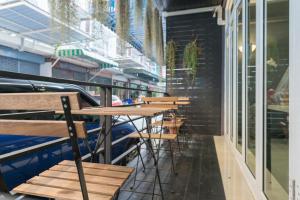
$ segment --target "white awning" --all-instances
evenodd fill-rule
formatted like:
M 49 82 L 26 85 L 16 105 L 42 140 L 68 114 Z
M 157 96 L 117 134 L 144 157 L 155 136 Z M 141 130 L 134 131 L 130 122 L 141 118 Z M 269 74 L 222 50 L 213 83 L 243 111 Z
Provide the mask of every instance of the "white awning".
M 56 22 L 59 24 L 65 26 L 65 30 L 68 35 L 65 39 L 65 41 L 61 41 L 61 33 L 59 29 L 52 28 L 51 23 L 51 17 L 49 13 L 24 0 L 20 0 L 5 4 L 0 6 L 0 28 L 19 34 L 22 36 L 26 37 L 51 45 L 62 43 L 67 43 L 84 41 L 92 38 L 87 34 L 80 30 L 73 27 L 68 26 L 60 22 Z

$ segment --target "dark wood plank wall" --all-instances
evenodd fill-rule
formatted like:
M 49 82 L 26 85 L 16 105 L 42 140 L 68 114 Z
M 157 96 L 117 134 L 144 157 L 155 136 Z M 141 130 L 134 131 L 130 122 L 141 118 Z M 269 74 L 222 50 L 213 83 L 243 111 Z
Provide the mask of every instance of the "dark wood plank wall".
M 216 19 L 212 17 L 213 13 L 209 12 L 210 13 L 202 13 L 168 17 L 166 18 L 166 35 L 167 41 L 173 39 L 175 42 L 177 47 L 176 52 L 176 67 L 175 74 L 172 80 L 171 79 L 169 71 L 167 69 L 167 89 L 170 94 L 177 96 L 189 96 L 192 102 L 191 107 L 187 109 L 185 114 L 188 115 L 187 126 L 191 132 L 207 135 L 221 135 L 221 109 L 222 87 L 222 27 L 218 26 Z M 195 39 L 197 38 L 198 43 L 202 50 L 202 52 L 198 61 L 199 65 L 195 81 L 193 87 L 191 83 L 191 78 L 187 75 L 187 71 L 183 67 L 183 54 L 185 46 L 187 43 Z

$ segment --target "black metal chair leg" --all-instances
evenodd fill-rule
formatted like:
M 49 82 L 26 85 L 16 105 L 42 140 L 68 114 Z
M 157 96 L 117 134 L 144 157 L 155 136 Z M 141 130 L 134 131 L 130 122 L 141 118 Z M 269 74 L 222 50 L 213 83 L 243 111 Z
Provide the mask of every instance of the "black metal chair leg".
M 131 191 L 134 187 L 136 182 L 136 179 L 138 171 L 138 168 L 140 156 L 141 155 L 138 155 L 137 162 L 135 169 L 134 181 L 132 186 L 130 187 Z M 139 151 L 137 152 L 140 154 Z
M 152 196 L 152 200 L 154 199 L 155 193 L 156 183 L 157 173 L 155 173 L 155 176 L 153 186 Z
M 137 145 L 138 156 L 142 159 L 141 160 L 143 168 L 143 172 L 145 172 L 146 168 L 144 163 L 143 158 L 140 151 L 140 146 Z
M 180 154 L 181 152 L 180 143 L 178 135 L 177 134 L 176 140 L 177 138 L 177 143 L 179 151 Z
M 175 170 L 174 160 L 173 153 L 172 144 L 170 140 L 168 140 L 169 143 L 171 156 L 172 168 L 174 174 L 177 175 L 176 171 Z

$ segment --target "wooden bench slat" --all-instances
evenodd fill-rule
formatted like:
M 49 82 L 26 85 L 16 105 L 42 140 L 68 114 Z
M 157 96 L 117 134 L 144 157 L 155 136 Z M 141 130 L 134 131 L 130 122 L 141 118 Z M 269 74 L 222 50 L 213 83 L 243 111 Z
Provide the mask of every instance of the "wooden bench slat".
M 39 120 L 12 120 L 0 119 L 0 134 L 24 135 L 29 136 L 44 136 L 65 137 L 69 137 L 69 135 L 66 122 L 64 121 Z M 86 123 L 79 121 L 75 121 L 77 122 L 74 122 L 76 129 L 78 137 L 82 138 L 86 137 L 85 124 Z
M 63 110 L 61 100 L 61 96 L 68 96 L 70 100 L 71 109 L 75 109 L 77 110 L 81 109 L 80 103 L 79 100 L 79 94 L 76 92 L 42 92 L 38 93 L 1 93 L 0 96 L 0 110 L 54 110 L 52 111 L 59 110 Z
M 64 200 L 82 200 L 82 193 L 79 191 L 75 191 L 64 189 L 49 187 L 36 185 L 28 184 L 22 184 L 13 189 L 13 192 L 28 195 L 38 196 L 41 197 L 57 199 Z M 89 199 L 92 200 L 111 200 L 112 198 L 111 196 L 89 193 Z
M 191 99 L 188 97 L 178 97 L 178 101 L 189 101 Z
M 175 140 L 177 136 L 176 134 L 150 134 L 150 139 L 156 139 L 171 140 Z M 132 138 L 141 138 L 141 136 L 137 133 L 132 133 L 127 137 Z M 143 133 L 141 134 L 143 138 L 147 138 L 147 139 L 149 138 L 149 134 L 145 133 Z
M 181 121 L 177 121 L 176 123 L 172 121 L 165 121 L 162 123 L 161 121 L 157 121 L 153 123 L 152 122 L 152 126 L 156 127 L 161 126 L 171 128 L 178 128 L 182 126 L 183 122 Z
M 94 175 L 95 176 L 108 177 L 115 178 L 126 179 L 129 177 L 130 173 L 113 171 L 97 169 L 89 168 L 85 168 L 84 166 L 83 172 L 84 170 L 84 174 Z M 77 168 L 74 166 L 54 165 L 56 166 L 51 167 L 50 170 L 55 171 L 60 171 L 77 173 Z
M 88 168 L 100 169 L 105 170 L 115 171 L 131 173 L 134 171 L 134 168 L 124 166 L 120 166 L 107 164 L 94 163 L 86 162 L 82 162 L 83 167 Z M 75 166 L 75 161 L 65 160 L 61 162 L 60 161 L 59 165 L 74 166 Z
M 154 116 L 170 109 L 166 108 L 151 108 L 131 107 L 100 107 L 102 108 L 97 107 L 95 108 L 87 108 L 79 110 L 73 110 L 71 111 L 73 115 L 84 115 L 105 116 L 111 116 L 126 115 L 145 116 Z M 56 111 L 57 114 L 59 114 L 63 113 L 63 111 Z
M 178 105 L 176 106 L 181 105 L 188 105 L 192 102 L 188 101 L 182 101 L 170 102 L 164 101 L 166 102 L 148 102 L 145 104 L 150 105 Z
M 178 105 L 190 105 L 191 104 L 190 101 L 179 101 L 174 104 Z
M 37 185 L 51 187 L 65 189 L 77 191 L 81 191 L 81 189 L 79 181 L 66 180 L 54 178 L 45 177 L 39 176 L 35 176 L 26 182 L 35 185 Z M 116 192 L 117 192 L 119 187 L 115 186 L 112 186 L 104 184 L 86 183 L 87 189 L 89 193 L 101 194 L 103 195 L 114 196 Z
M 87 183 L 106 184 L 106 185 L 117 186 L 122 186 L 126 180 L 126 179 L 113 178 L 109 177 L 104 177 L 96 176 L 85 174 L 85 179 Z M 40 176 L 49 177 L 61 179 L 72 180 L 78 181 L 79 180 L 78 175 L 77 173 L 67 172 L 55 171 L 47 170 L 38 175 Z

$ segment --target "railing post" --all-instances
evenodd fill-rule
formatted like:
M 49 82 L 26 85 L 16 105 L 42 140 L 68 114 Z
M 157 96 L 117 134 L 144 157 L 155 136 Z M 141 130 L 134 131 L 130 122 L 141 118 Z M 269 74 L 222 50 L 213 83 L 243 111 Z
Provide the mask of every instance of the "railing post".
M 106 89 L 102 87 L 100 87 L 100 106 L 106 107 L 106 100 L 107 102 L 106 95 Z M 104 116 L 100 116 L 100 126 L 101 124 L 104 120 Z
M 4 179 L 3 175 L 1 171 L 1 168 L 0 169 L 0 191 L 4 192 L 8 192 L 8 189 Z M 1 164 L 0 166 L 1 167 Z
M 106 163 L 110 164 L 112 159 L 112 124 L 112 116 L 105 116 L 106 120 L 105 129 L 106 127 L 106 135 L 104 144 L 105 146 L 105 163 Z M 106 88 L 106 105 L 107 107 L 111 107 L 112 105 L 112 88 L 110 87 L 111 88 Z
M 149 91 L 148 89 L 147 93 L 147 97 L 152 97 L 152 91 Z

